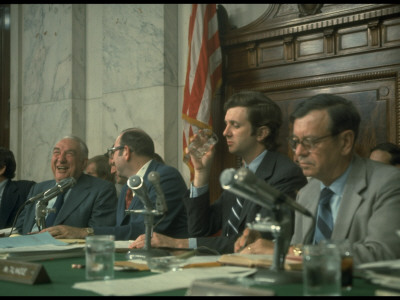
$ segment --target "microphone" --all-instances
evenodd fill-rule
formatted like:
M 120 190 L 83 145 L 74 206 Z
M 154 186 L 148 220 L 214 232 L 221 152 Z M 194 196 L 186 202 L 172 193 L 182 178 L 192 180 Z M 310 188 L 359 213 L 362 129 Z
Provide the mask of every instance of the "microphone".
M 152 202 L 149 198 L 148 194 L 147 189 L 143 180 L 141 176 L 136 175 L 132 175 L 134 176 L 129 177 L 127 183 L 128 187 L 132 189 L 139 197 L 139 198 L 145 207 L 146 209 L 151 211 L 153 208 Z
M 76 184 L 76 180 L 72 177 L 63 179 L 59 182 L 52 188 L 29 199 L 30 202 L 34 198 L 42 199 L 36 204 L 35 217 L 37 226 L 40 228 L 44 225 L 46 214 L 46 208 L 49 200 L 62 193 L 63 193 Z M 50 209 L 49 208 L 49 212 L 54 212 L 54 208 Z
M 36 195 L 30 198 L 26 201 L 26 204 L 30 204 L 35 202 L 40 199 L 43 198 L 45 192 L 40 192 L 42 193 L 39 193 Z
M 165 196 L 161 188 L 160 181 L 160 176 L 158 172 L 154 171 L 153 171 L 148 174 L 148 180 L 151 182 L 155 189 L 157 195 L 156 202 L 156 210 L 161 213 L 165 213 L 168 210 L 165 198 Z
M 56 186 L 44 192 L 39 193 L 36 195 L 30 198 L 26 201 L 26 204 L 34 203 L 34 202 L 43 198 L 43 201 L 48 201 L 59 194 L 67 190 L 76 184 L 76 180 L 72 177 L 70 177 L 63 180 L 58 183 L 56 183 Z
M 264 207 L 271 208 L 276 204 L 283 203 L 289 206 L 291 209 L 296 210 L 305 215 L 313 218 L 313 215 L 305 208 L 280 191 L 274 188 L 263 180 L 259 178 L 247 168 L 243 167 L 236 171 L 232 168 L 224 170 L 220 176 L 220 182 L 223 189 L 230 191 L 240 196 L 248 199 Z
M 76 184 L 76 182 L 75 178 L 71 177 L 69 177 L 62 180 L 58 183 L 52 188 L 48 190 L 43 193 L 43 202 L 46 203 L 53 198 L 58 195 L 62 193 L 63 193 Z

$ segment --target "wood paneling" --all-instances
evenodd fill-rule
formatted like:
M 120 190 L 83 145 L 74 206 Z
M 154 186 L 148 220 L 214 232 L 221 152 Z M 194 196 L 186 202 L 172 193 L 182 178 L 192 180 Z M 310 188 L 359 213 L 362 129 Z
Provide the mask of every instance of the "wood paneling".
M 290 131 L 288 117 L 298 102 L 318 93 L 333 93 L 341 95 L 354 102 L 360 112 L 362 119 L 356 150 L 360 155 L 367 156 L 371 147 L 377 143 L 388 141 L 400 144 L 400 17 L 400 5 L 388 4 L 352 4 L 324 5 L 321 9 L 321 13 L 300 17 L 296 10 L 297 4 L 274 4 L 257 20 L 242 28 L 225 30 L 221 36 L 221 43 L 225 59 L 224 72 L 224 86 L 219 103 L 215 103 L 213 109 L 220 112 L 214 116 L 214 122 L 222 133 L 224 114 L 221 107 L 233 92 L 245 89 L 260 90 L 277 102 L 283 112 L 284 120 L 279 137 L 280 145 L 279 152 L 292 156 L 286 141 Z M 239 166 L 241 159 L 229 154 L 223 136 L 217 152 L 214 172 L 220 173 L 226 168 Z M 230 28 L 229 23 L 225 28 Z

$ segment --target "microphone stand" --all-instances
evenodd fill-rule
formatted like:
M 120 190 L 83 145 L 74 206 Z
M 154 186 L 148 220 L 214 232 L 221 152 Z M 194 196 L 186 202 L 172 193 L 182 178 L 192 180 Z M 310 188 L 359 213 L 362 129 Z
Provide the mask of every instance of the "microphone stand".
M 249 224 L 248 223 L 249 228 L 262 232 L 271 232 L 274 237 L 274 248 L 273 261 L 270 269 L 258 269 L 257 273 L 253 277 L 255 281 L 270 284 L 279 284 L 302 283 L 302 272 L 296 271 L 285 271 L 285 258 L 290 244 L 291 228 L 292 223 L 289 216 L 282 211 L 280 203 L 273 205 L 272 211 L 274 215 L 272 219 L 268 217 L 263 219 L 258 213 L 254 222 Z
M 36 223 L 39 231 L 40 231 L 45 228 L 46 228 L 45 222 L 47 214 L 53 212 L 57 209 L 53 208 L 47 208 L 48 202 L 48 200 L 42 198 L 42 199 L 38 201 L 36 209 Z
M 162 249 L 156 248 L 151 248 L 151 240 L 153 229 L 154 216 L 160 215 L 164 214 L 156 210 L 152 210 L 147 208 L 143 210 L 125 210 L 125 214 L 144 214 L 145 234 L 145 244 L 144 248 L 138 249 L 133 249 L 127 252 L 127 258 L 131 260 L 134 259 L 145 259 L 151 257 L 155 257 L 168 256 L 171 254 L 167 251 Z

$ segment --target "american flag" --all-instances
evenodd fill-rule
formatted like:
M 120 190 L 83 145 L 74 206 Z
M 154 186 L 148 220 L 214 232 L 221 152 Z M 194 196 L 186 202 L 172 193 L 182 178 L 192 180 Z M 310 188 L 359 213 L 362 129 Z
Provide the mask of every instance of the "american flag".
M 184 155 L 191 136 L 195 134 L 198 128 L 207 128 L 212 130 L 211 102 L 222 82 L 222 59 L 219 36 L 216 4 L 192 4 L 192 11 L 189 23 L 189 50 L 186 77 L 185 81 L 183 105 L 182 111 L 183 127 L 183 145 Z M 191 175 L 191 180 L 193 180 L 193 167 L 190 160 L 187 162 Z

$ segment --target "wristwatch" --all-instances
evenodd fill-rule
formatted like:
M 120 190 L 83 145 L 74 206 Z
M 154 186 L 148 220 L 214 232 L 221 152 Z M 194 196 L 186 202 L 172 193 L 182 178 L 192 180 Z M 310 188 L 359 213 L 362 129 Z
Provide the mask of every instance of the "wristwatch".
M 93 228 L 86 228 L 87 236 L 93 236 L 94 235 L 94 231 Z

